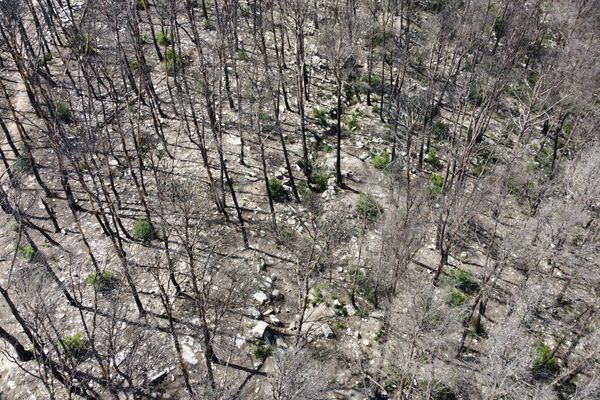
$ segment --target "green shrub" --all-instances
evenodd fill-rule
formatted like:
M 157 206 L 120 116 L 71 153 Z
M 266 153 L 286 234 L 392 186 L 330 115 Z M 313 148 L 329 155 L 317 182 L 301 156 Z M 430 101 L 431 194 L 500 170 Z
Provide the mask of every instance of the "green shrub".
M 334 148 L 332 145 L 323 141 L 319 144 L 319 151 L 323 151 L 329 154 L 333 152 Z
M 558 362 L 556 357 L 552 353 L 552 349 L 542 341 L 541 341 L 536 345 L 535 350 L 536 354 L 533 365 L 533 371 L 537 376 L 541 376 L 550 375 L 554 373 L 558 370 Z
M 133 225 L 133 229 L 132 234 L 135 239 L 142 240 L 146 241 L 152 239 L 154 235 L 154 230 L 152 225 L 149 221 L 145 219 L 136 220 Z
M 310 178 L 311 183 L 313 187 L 318 193 L 322 193 L 326 190 L 328 185 L 329 175 L 325 169 L 319 167 L 315 167 L 311 173 Z
M 40 57 L 39 61 L 42 66 L 45 66 L 47 63 L 53 59 L 53 55 L 51 52 L 47 52 L 41 57 Z
M 263 360 L 271 355 L 272 351 L 271 345 L 266 344 L 262 339 L 258 339 L 260 340 L 257 340 L 253 350 L 253 355 L 256 359 L 260 359 Z
M 438 168 L 441 166 L 440 159 L 438 155 L 436 150 L 434 148 L 430 148 L 426 154 L 424 160 L 424 161 L 430 165 L 434 168 Z
M 128 61 L 128 63 L 129 67 L 133 70 L 139 70 L 140 66 L 138 60 L 136 59 L 132 59 Z
M 95 272 L 90 273 L 86 279 L 85 282 L 99 291 L 105 291 L 109 289 L 113 285 L 114 281 L 114 277 L 111 271 L 106 270 L 99 273 Z
M 444 181 L 443 177 L 439 174 L 433 173 L 430 178 L 430 182 L 429 189 L 431 195 L 435 197 L 441 193 Z
M 36 252 L 33 247 L 29 244 L 23 245 L 19 244 L 18 246 L 17 244 L 17 251 L 20 257 L 24 259 L 25 261 L 29 262 L 33 260 L 36 255 Z
M 315 105 L 312 109 L 312 114 L 313 118 L 315 118 L 320 126 L 324 127 L 328 127 L 329 126 L 328 119 L 328 112 L 317 105 Z
M 479 289 L 479 285 L 473 276 L 469 271 L 465 271 L 460 269 L 453 269 L 450 275 L 451 284 L 455 287 L 461 291 L 465 293 L 474 293 Z
M 246 49 L 242 47 L 238 49 L 238 58 L 243 61 L 247 60 L 248 58 L 248 54 Z
M 298 193 L 301 198 L 301 199 L 305 199 L 309 194 L 310 192 L 305 181 L 296 181 L 296 188 Z
M 370 162 L 376 169 L 383 170 L 387 170 L 389 167 L 391 161 L 391 157 L 387 150 L 383 150 L 382 152 L 377 153 L 373 153 L 371 156 Z
M 96 50 L 94 46 L 94 42 L 95 38 L 89 34 L 84 34 L 76 31 L 71 34 L 70 39 L 70 46 L 76 50 L 79 54 L 84 55 L 91 55 L 95 54 Z
M 13 170 L 16 172 L 20 172 L 27 173 L 32 172 L 33 168 L 32 162 L 30 157 L 24 154 L 27 150 L 22 150 L 21 154 L 16 158 L 13 166 Z
M 269 190 L 273 200 L 277 202 L 284 202 L 289 200 L 289 195 L 287 191 L 283 186 L 283 182 L 275 177 L 270 177 L 268 181 Z
M 211 22 L 207 17 L 203 22 L 203 29 L 208 30 L 212 30 L 213 28 L 213 26 Z
M 442 138 L 447 137 L 447 136 L 449 132 L 449 125 L 441 121 L 438 121 L 433 124 L 432 129 L 432 133 L 438 138 Z
M 363 113 L 358 110 L 356 110 L 356 111 L 349 115 L 345 117 L 344 122 L 348 130 L 352 131 L 352 132 L 360 130 L 360 117 L 361 119 Z
M 480 177 L 486 174 L 488 169 L 487 168 L 486 164 L 482 162 L 477 162 L 473 167 L 471 170 L 471 174 L 476 177 Z
M 449 306 L 457 307 L 461 306 L 465 303 L 466 299 L 466 296 L 460 289 L 453 287 L 449 290 L 447 302 Z
M 165 56 L 165 61 L 161 63 L 161 70 L 166 71 L 169 76 L 173 75 L 181 68 L 182 62 L 181 57 L 177 54 L 173 48 L 170 47 L 166 49 Z
M 54 107 L 57 118 L 63 122 L 68 123 L 72 121 L 72 117 L 70 108 L 66 100 L 65 100 L 61 98 L 61 99 L 56 100 Z
M 289 228 L 285 227 L 280 227 L 277 232 L 276 244 L 279 245 L 285 245 L 291 242 L 293 239 L 295 235 L 293 230 Z
M 360 193 L 356 205 L 356 210 L 359 216 L 360 217 L 372 221 L 379 217 L 383 213 L 383 209 L 377 201 L 371 194 Z
M 162 32 L 158 32 L 155 34 L 155 38 L 158 44 L 163 46 L 167 46 L 171 44 L 172 41 L 170 36 L 167 35 Z
M 148 6 L 148 4 L 146 0 L 136 0 L 136 6 L 138 10 L 145 10 Z
M 456 399 L 456 397 L 447 386 L 442 382 L 434 380 L 433 383 L 426 379 L 425 379 L 420 382 L 421 391 L 425 392 L 429 390 L 431 394 L 430 398 L 433 400 L 451 400 Z
M 61 347 L 65 354 L 71 357 L 77 358 L 83 354 L 86 344 L 82 334 L 78 332 L 74 334 L 64 336 L 59 343 L 59 347 Z

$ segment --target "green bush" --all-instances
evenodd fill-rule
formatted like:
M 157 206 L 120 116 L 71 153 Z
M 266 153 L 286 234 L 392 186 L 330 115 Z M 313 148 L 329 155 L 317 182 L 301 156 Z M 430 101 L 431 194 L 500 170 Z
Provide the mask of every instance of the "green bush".
M 75 49 L 79 54 L 84 55 L 92 55 L 96 53 L 96 50 L 94 46 L 94 40 L 95 40 L 93 36 L 89 34 L 84 34 L 75 31 L 71 34 L 70 39 L 70 46 Z
M 136 0 L 136 6 L 138 10 L 145 10 L 148 6 L 148 4 L 146 0 Z
M 387 170 L 389 167 L 391 161 L 391 157 L 387 150 L 383 150 L 382 152 L 376 153 L 372 153 L 371 157 L 370 162 L 376 169 L 383 170 Z
M 182 62 L 181 57 L 177 54 L 173 48 L 170 47 L 166 49 L 165 56 L 165 61 L 161 65 L 161 70 L 166 71 L 169 76 L 173 75 L 181 68 Z
M 62 99 L 58 99 L 55 103 L 55 111 L 57 118 L 63 122 L 68 123 L 72 121 L 72 117 L 70 108 L 66 100 Z
M 39 61 L 42 66 L 44 66 L 50 61 L 53 59 L 53 54 L 50 52 L 45 52 L 42 57 L 40 57 Z
M 348 130 L 352 131 L 352 132 L 360 130 L 360 117 L 361 119 L 363 113 L 358 110 L 356 110 L 356 111 L 349 115 L 345 117 L 344 122 Z
M 298 193 L 301 198 L 301 199 L 305 199 L 309 194 L 310 192 L 305 181 L 296 181 L 296 188 Z
M 432 125 L 432 133 L 438 138 L 446 138 L 449 132 L 449 125 L 441 121 L 438 121 Z
M 207 17 L 203 22 L 203 29 L 208 30 L 212 30 L 213 28 L 213 26 L 211 22 Z
M 437 152 L 434 148 L 430 148 L 426 154 L 424 160 L 424 161 L 430 165 L 434 168 L 438 168 L 441 165 L 439 156 L 438 156 Z
M 477 162 L 473 167 L 471 170 L 471 174 L 476 177 L 480 177 L 486 174 L 488 170 L 486 164 L 483 162 Z
M 454 287 L 451 287 L 449 291 L 447 302 L 450 306 L 457 307 L 462 306 L 465 302 L 466 301 L 466 297 L 464 293 L 459 289 Z
M 280 227 L 277 232 L 276 244 L 279 245 L 285 245 L 291 242 L 293 239 L 295 235 L 293 230 L 289 228 L 285 227 Z
M 558 369 L 558 362 L 556 357 L 552 353 L 552 349 L 542 341 L 541 341 L 536 344 L 535 351 L 536 354 L 533 365 L 533 370 L 536 375 L 541 376 L 550 375 L 555 373 Z
M 312 108 L 312 114 L 313 118 L 315 118 L 320 126 L 324 127 L 328 127 L 329 126 L 328 119 L 328 112 L 317 105 Z
M 139 70 L 140 66 L 138 60 L 136 59 L 132 59 L 128 61 L 128 64 L 131 69 L 135 71 Z
M 383 213 L 383 209 L 377 201 L 371 194 L 360 193 L 356 205 L 356 211 L 359 217 L 372 221 L 376 219 Z
M 154 230 L 152 225 L 149 221 L 145 219 L 136 220 L 133 225 L 133 229 L 132 234 L 135 239 L 142 240 L 146 241 L 152 239 L 154 235 Z
M 85 282 L 99 291 L 105 291 L 109 289 L 114 283 L 114 277 L 111 271 L 106 270 L 99 273 L 95 272 L 90 273 L 86 279 Z
M 324 192 L 327 188 L 329 177 L 329 175 L 325 169 L 319 167 L 315 167 L 311 173 L 310 178 L 311 183 L 314 189 L 319 193 Z
M 65 354 L 71 357 L 77 358 L 83 354 L 86 344 L 86 342 L 82 334 L 78 332 L 74 334 L 64 336 L 59 343 L 59 347 L 61 347 Z
M 13 170 L 16 172 L 20 172 L 27 173 L 32 172 L 33 168 L 32 161 L 31 163 L 31 158 L 24 154 L 27 150 L 22 150 L 21 154 L 16 158 L 13 166 Z
M 270 177 L 268 181 L 269 190 L 273 200 L 277 202 L 284 202 L 289 200 L 289 195 L 287 190 L 283 186 L 283 182 L 275 177 Z
M 430 178 L 430 182 L 429 189 L 431 195 L 435 197 L 441 193 L 444 181 L 443 177 L 439 174 L 433 173 Z
M 29 262 L 33 260 L 36 255 L 36 252 L 30 244 L 23 245 L 19 244 L 18 246 L 17 244 L 17 251 L 20 257 L 24 259 L 25 261 Z
M 256 343 L 253 350 L 253 355 L 256 359 L 260 359 L 263 360 L 271 355 L 272 351 L 271 345 L 266 344 L 262 339 L 258 339 Z
M 451 284 L 456 288 L 465 293 L 474 293 L 479 289 L 479 285 L 473 276 L 469 271 L 465 271 L 460 269 L 453 269 L 450 275 Z
M 167 46 L 171 44 L 171 37 L 167 35 L 162 32 L 157 32 L 155 35 L 156 42 L 160 45 L 165 46 Z

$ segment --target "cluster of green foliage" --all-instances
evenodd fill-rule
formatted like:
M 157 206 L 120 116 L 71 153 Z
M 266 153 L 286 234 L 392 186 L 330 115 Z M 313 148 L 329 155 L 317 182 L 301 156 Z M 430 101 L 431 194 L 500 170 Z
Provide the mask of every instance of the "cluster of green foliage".
M 306 200 L 308 197 L 310 193 L 310 191 L 305 181 L 296 181 L 296 188 L 299 195 L 302 200 Z
M 276 244 L 282 246 L 284 246 L 292 241 L 295 235 L 294 231 L 292 229 L 285 227 L 280 227 L 277 231 Z
M 432 131 L 433 135 L 439 139 L 442 139 L 448 136 L 449 130 L 449 125 L 441 121 L 438 121 L 434 123 L 432 127 Z
M 138 10 L 145 10 L 148 6 L 149 5 L 147 1 L 148 0 L 136 0 L 136 6 Z
M 277 202 L 284 202 L 289 200 L 289 195 L 288 191 L 284 187 L 282 181 L 274 177 L 270 177 L 268 180 L 269 191 L 273 200 Z
M 89 274 L 85 281 L 97 291 L 106 291 L 110 289 L 113 285 L 115 281 L 114 275 L 111 271 L 105 270 L 101 272 L 93 272 Z
M 320 193 L 324 192 L 327 188 L 329 177 L 330 177 L 327 171 L 323 168 L 319 167 L 315 167 L 311 172 L 310 178 L 310 182 L 316 192 Z
M 96 50 L 94 46 L 94 42 L 95 38 L 89 34 L 85 34 L 76 31 L 71 34 L 70 39 L 70 47 L 74 49 L 81 55 L 92 55 L 96 53 Z
M 356 293 L 368 299 L 366 300 L 373 301 L 374 299 L 375 293 L 367 275 L 365 271 L 355 266 L 349 266 L 346 271 L 350 281 L 355 285 Z
M 21 258 L 28 262 L 32 261 L 36 255 L 36 252 L 33 247 L 29 244 L 24 245 L 18 244 L 17 247 L 17 252 Z
M 140 240 L 146 241 L 151 240 L 154 236 L 154 229 L 151 223 L 146 219 L 135 220 L 133 227 L 132 234 L 135 239 Z
M 540 340 L 537 344 L 535 348 L 535 353 L 536 353 L 533 365 L 533 371 L 536 376 L 542 377 L 554 374 L 558 369 L 558 361 L 556 357 L 552 354 L 552 349 L 542 341 Z
M 253 349 L 253 356 L 257 359 L 263 360 L 270 356 L 272 352 L 272 350 L 271 346 L 267 344 L 261 339 L 257 340 Z
M 429 191 L 431 195 L 431 196 L 435 197 L 439 195 L 441 193 L 444 181 L 443 177 L 441 175 L 434 173 L 431 174 L 430 180 Z
M 459 269 L 453 269 L 449 275 L 450 277 L 450 283 L 456 288 L 460 290 L 465 293 L 474 293 L 479 289 L 479 285 L 471 272 Z
M 363 113 L 359 110 L 357 110 L 352 113 L 344 118 L 344 122 L 348 130 L 352 132 L 359 131 L 360 129 L 360 120 L 363 115 Z
M 39 61 L 42 66 L 45 66 L 47 63 L 53 59 L 53 54 L 50 52 L 46 52 L 40 57 Z
M 59 343 L 59 347 L 61 347 L 65 354 L 71 357 L 76 358 L 80 357 L 83 353 L 85 349 L 86 343 L 81 332 L 76 333 L 71 335 L 67 335 L 62 338 Z
M 433 400 L 452 400 L 456 399 L 456 395 L 452 393 L 452 392 L 448 386 L 442 382 L 436 380 L 432 381 L 425 379 L 420 382 L 421 391 L 425 392 L 429 390 L 431 394 L 430 398 Z
M 20 155 L 16 158 L 13 167 L 13 171 L 18 172 L 27 173 L 32 172 L 33 168 L 33 165 L 31 159 L 28 155 L 28 151 L 25 149 L 23 149 Z
M 270 113 L 264 112 L 260 112 L 258 116 L 261 123 L 261 132 L 266 133 L 272 132 L 274 129 L 274 118 Z
M 371 194 L 367 194 L 361 193 L 358 197 L 356 204 L 356 211 L 359 216 L 364 219 L 371 221 L 373 221 L 379 217 L 383 212 L 383 208 Z
M 171 36 L 167 35 L 161 31 L 160 31 L 155 34 L 155 38 L 157 43 L 162 46 L 167 46 L 171 44 L 172 42 Z
M 449 290 L 448 295 L 447 304 L 453 307 L 458 307 L 462 306 L 465 302 L 466 301 L 466 297 L 464 293 L 459 289 L 455 287 L 451 287 Z
M 441 167 L 441 164 L 439 156 L 437 152 L 434 148 L 430 148 L 426 154 L 423 160 L 434 168 L 437 169 Z
M 131 69 L 135 71 L 139 70 L 140 66 L 138 60 L 136 59 L 132 59 L 128 61 L 128 64 Z
M 61 98 L 57 99 L 54 105 L 56 116 L 58 119 L 65 123 L 69 123 L 72 122 L 72 117 L 71 110 L 66 100 Z
M 390 153 L 386 150 L 379 152 L 372 152 L 371 155 L 370 162 L 376 169 L 383 170 L 388 170 L 391 162 L 391 158 Z
M 182 64 L 182 61 L 180 56 L 176 54 L 175 50 L 170 47 L 166 49 L 165 56 L 165 61 L 161 64 L 161 68 L 170 76 L 174 75 L 180 68 Z
M 313 118 L 317 120 L 318 124 L 323 127 L 327 127 L 329 126 L 328 117 L 328 112 L 324 109 L 316 105 L 311 109 Z

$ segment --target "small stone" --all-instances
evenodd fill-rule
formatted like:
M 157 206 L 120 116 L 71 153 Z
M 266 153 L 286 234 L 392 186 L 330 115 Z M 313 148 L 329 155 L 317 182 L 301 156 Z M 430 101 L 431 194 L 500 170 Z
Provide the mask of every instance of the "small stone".
M 258 321 L 250 333 L 254 338 L 263 339 L 264 336 L 269 327 L 268 323 L 267 323 L 263 321 Z
M 362 342 L 363 345 L 365 346 L 369 346 L 370 344 L 369 340 L 368 339 L 364 339 Z
M 256 320 L 259 320 L 261 317 L 261 312 L 257 309 L 254 307 L 249 307 L 247 310 L 248 315 L 252 318 Z
M 264 292 L 260 291 L 253 294 L 253 298 L 260 304 L 263 304 L 267 302 L 268 301 L 268 297 L 267 296 Z
M 281 290 L 275 289 L 274 289 L 271 294 L 272 299 L 277 300 L 279 300 L 283 298 L 283 296 L 280 291 Z
M 236 334 L 235 340 L 235 344 L 237 348 L 241 348 L 246 342 L 246 338 L 238 334 Z
M 334 338 L 335 336 L 334 332 L 328 324 L 324 324 L 321 326 L 321 330 L 323 334 L 323 337 L 327 339 Z

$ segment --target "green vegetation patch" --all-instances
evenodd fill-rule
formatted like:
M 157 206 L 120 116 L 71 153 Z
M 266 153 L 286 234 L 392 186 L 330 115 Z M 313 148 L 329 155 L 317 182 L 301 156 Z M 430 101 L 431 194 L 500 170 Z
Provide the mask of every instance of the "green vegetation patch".
M 154 236 L 154 229 L 151 223 L 146 219 L 135 220 L 133 227 L 132 234 L 135 239 L 140 240 L 146 241 L 151 240 Z
M 371 194 L 367 194 L 361 193 L 358 197 L 355 208 L 358 215 L 362 218 L 368 220 L 373 221 L 379 217 L 383 212 L 383 208 Z

